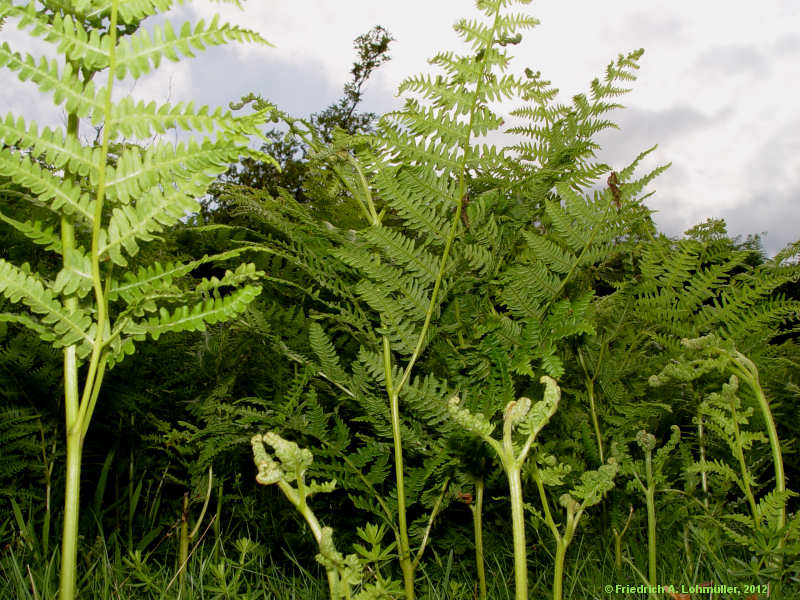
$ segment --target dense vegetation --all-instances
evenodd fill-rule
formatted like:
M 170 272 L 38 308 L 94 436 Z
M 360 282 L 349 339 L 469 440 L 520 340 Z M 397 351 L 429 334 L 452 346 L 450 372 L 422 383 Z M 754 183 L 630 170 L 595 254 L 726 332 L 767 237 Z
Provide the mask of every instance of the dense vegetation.
M 260 34 L 214 21 L 181 27 L 142 24 L 173 4 L 169 0 L 33 1 L 23 4 L 1 0 L 0 19 L 56 46 L 61 60 L 47 61 L 0 44 L 0 67 L 37 87 L 67 113 L 66 127 L 54 130 L 9 113 L 0 125 L 0 598 L 516 598 L 685 598 L 681 586 L 713 586 L 692 597 L 794 598 L 800 589 L 800 520 L 796 496 L 800 377 L 800 240 L 768 260 L 757 237 L 730 239 L 722 220 L 707 220 L 676 240 L 658 232 L 645 203 L 652 181 L 668 166 L 637 173 L 647 149 L 625 166 L 598 163 L 594 136 L 607 128 L 643 51 L 621 55 L 568 106 L 555 102 L 557 91 L 536 71 L 508 74 L 509 52 L 537 21 L 511 9 L 524 0 L 478 0 L 484 21 L 459 21 L 455 28 L 470 49 L 463 55 L 443 53 L 430 60 L 438 73 L 407 78 L 402 109 L 380 116 L 358 111 L 365 83 L 387 58 L 392 36 L 380 26 L 356 39 L 357 60 L 341 101 L 305 119 L 289 116 L 254 92 L 221 110 L 111 99 L 115 79 L 138 78 L 171 61 L 228 41 L 266 44 Z M 500 98 L 514 104 L 512 128 L 490 107 Z M 194 135 L 189 142 L 169 143 L 158 136 L 176 128 Z M 514 134 L 505 148 L 484 143 L 489 132 Z M 739 586 L 725 597 L 714 586 Z

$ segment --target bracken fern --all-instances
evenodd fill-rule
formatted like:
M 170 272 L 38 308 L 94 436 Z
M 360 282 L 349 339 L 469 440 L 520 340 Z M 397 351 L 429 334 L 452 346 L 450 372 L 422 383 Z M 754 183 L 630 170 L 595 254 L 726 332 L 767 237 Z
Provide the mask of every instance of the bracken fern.
M 36 87 L 67 113 L 67 129 L 43 127 L 10 113 L 0 121 L 0 167 L 31 203 L 49 208 L 50 216 L 44 221 L 3 220 L 34 242 L 59 255 L 63 266 L 54 278 L 0 258 L 0 291 L 22 310 L 3 313 L 0 319 L 24 325 L 64 352 L 67 447 L 67 481 L 61 573 L 61 600 L 71 600 L 75 593 L 75 571 L 81 451 L 105 372 L 134 350 L 134 342 L 173 331 L 196 330 L 239 313 L 261 290 L 253 282 L 259 275 L 251 263 L 226 272 L 223 277 L 204 280 L 192 288 L 180 283 L 186 274 L 201 263 L 234 258 L 241 252 L 233 251 L 185 264 L 156 264 L 136 269 L 132 264 L 141 243 L 155 239 L 159 233 L 199 207 L 197 199 L 228 163 L 244 155 L 270 159 L 248 148 L 248 135 L 256 133 L 267 112 L 238 116 L 204 107 L 136 102 L 128 98 L 112 103 L 115 79 L 136 79 L 155 70 L 164 58 L 176 61 L 206 47 L 234 40 L 267 43 L 253 31 L 218 23 L 218 18 L 192 26 L 187 22 L 176 32 L 168 22 L 154 27 L 151 34 L 141 26 L 144 20 L 174 5 L 170 0 L 128 0 L 13 3 L 7 0 L 0 3 L 0 19 L 9 19 L 57 49 L 59 60 L 18 53 L 6 41 L 0 47 L 0 65 Z M 207 132 L 205 137 L 175 144 L 157 141 L 146 147 L 135 142 L 178 127 Z M 81 118 L 102 129 L 100 144 L 87 145 L 78 137 Z M 108 76 L 104 88 L 93 80 L 102 72 Z M 79 376 L 84 386 L 79 395 Z

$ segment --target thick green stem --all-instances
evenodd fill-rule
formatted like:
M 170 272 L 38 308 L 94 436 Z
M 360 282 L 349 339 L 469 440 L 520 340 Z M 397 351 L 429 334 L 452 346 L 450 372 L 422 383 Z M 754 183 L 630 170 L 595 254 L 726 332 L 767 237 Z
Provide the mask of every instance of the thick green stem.
M 79 403 L 78 382 L 78 360 L 75 346 L 66 347 L 64 354 L 66 449 L 66 475 L 65 504 L 59 589 L 59 600 L 74 600 L 76 593 L 77 546 L 78 534 L 81 464 L 83 443 L 102 380 L 106 361 L 102 355 L 103 343 L 107 321 L 107 302 L 103 292 L 99 266 L 99 240 L 104 192 L 106 160 L 109 144 L 109 128 L 105 126 L 92 228 L 92 249 L 91 256 L 93 285 L 97 303 L 97 333 L 86 378 L 84 382 L 83 396 Z M 109 75 L 104 107 L 106 119 L 111 115 L 111 96 L 114 82 L 117 15 L 118 2 L 111 3 L 109 30 Z M 65 267 L 70 266 L 75 245 L 74 227 L 67 217 L 61 217 L 62 259 Z M 69 114 L 67 122 L 67 135 L 77 140 L 79 121 L 77 114 Z M 75 310 L 78 305 L 76 296 L 65 298 L 65 307 L 69 310 Z
M 760 385 L 757 368 L 754 363 L 742 355 L 740 359 L 745 358 L 745 365 L 749 371 L 747 379 L 755 395 L 764 419 L 770 443 L 775 475 L 775 489 L 779 492 L 786 492 L 786 486 L 783 461 L 776 425 L 767 400 Z M 780 529 L 785 525 L 786 514 L 785 501 L 778 519 L 777 527 Z
M 656 586 L 656 518 L 654 498 L 655 494 L 655 483 L 653 478 L 652 457 L 652 451 L 646 450 L 646 467 L 647 487 L 645 491 L 646 498 L 648 525 L 648 570 L 649 582 L 651 586 Z
M 655 487 L 649 487 L 646 496 L 648 524 L 648 564 L 649 568 L 648 572 L 650 585 L 656 585 L 656 517 L 654 501 L 654 497 Z
M 80 484 L 82 449 L 82 438 L 80 434 L 80 427 L 68 427 L 67 434 L 66 461 L 66 479 L 65 502 L 60 577 L 59 600 L 71 600 L 75 597 L 76 585 L 77 551 Z
M 179 583 L 180 597 L 184 597 L 185 589 L 185 582 L 186 566 L 188 561 L 189 541 L 188 521 L 189 511 L 189 500 L 187 491 L 184 495 L 182 508 L 179 547 Z
M 621 550 L 622 540 L 622 534 L 618 532 L 616 528 L 612 528 L 612 532 L 614 536 L 614 549 L 615 553 L 614 568 L 615 573 L 619 573 L 621 569 L 622 563 L 622 554 Z
M 399 408 L 399 392 L 394 386 L 392 378 L 390 345 L 388 338 L 383 336 L 383 352 L 386 387 L 390 402 L 390 415 L 392 426 L 395 475 L 398 499 L 398 545 L 399 559 L 403 576 L 406 600 L 415 600 L 414 584 L 415 567 L 412 561 L 407 529 L 406 510 L 406 501 L 404 485 L 404 471 L 402 449 L 402 439 Z
M 482 530 L 482 509 L 485 483 L 483 479 L 479 478 L 475 484 L 475 500 L 474 505 L 470 505 L 473 516 L 473 522 L 475 546 L 476 558 L 476 564 L 479 586 L 479 596 L 480 600 L 486 600 L 487 596 L 483 543 Z
M 413 600 L 413 581 L 414 569 L 411 558 L 406 519 L 406 502 L 404 484 L 402 445 L 402 439 L 400 427 L 399 406 L 399 399 L 395 393 L 390 399 L 390 405 L 394 447 L 394 456 L 396 475 L 396 482 L 398 498 L 398 521 L 400 540 L 400 560 L 403 570 L 406 589 L 411 589 L 411 596 L 406 595 L 409 600 Z M 409 582 L 408 576 L 412 577 Z
M 65 505 L 62 538 L 62 548 L 60 570 L 60 588 L 59 596 L 61 600 L 71 600 L 75 597 L 79 504 L 82 449 L 82 428 L 79 418 L 79 394 L 77 354 L 75 345 L 65 348 L 63 365 L 64 377 L 66 441 L 66 474 Z M 74 228 L 72 222 L 66 217 L 61 218 L 61 231 L 64 267 L 66 267 L 75 246 Z M 79 122 L 77 115 L 69 114 L 67 124 L 67 135 L 77 137 Z M 77 298 L 72 296 L 65 299 L 64 303 L 67 310 L 74 311 L 77 307 Z
M 507 467 L 512 515 L 512 523 L 515 578 L 515 600 L 528 600 L 527 583 L 527 567 L 526 542 L 524 524 L 524 511 L 520 468 L 516 465 Z
M 306 504 L 306 496 L 303 490 L 304 484 L 303 477 L 298 477 L 298 490 L 293 489 L 292 486 L 283 479 L 277 482 L 278 486 L 287 498 L 297 509 L 306 521 L 310 528 L 317 544 L 321 546 L 322 536 L 322 527 L 311 508 Z M 334 569 L 326 568 L 326 573 L 329 586 L 329 595 L 332 600 L 336 600 L 339 598 L 338 589 L 339 578 Z
M 567 542 L 563 539 L 556 539 L 556 548 L 553 585 L 553 600 L 562 600 L 563 592 L 563 574 L 565 558 L 567 547 Z

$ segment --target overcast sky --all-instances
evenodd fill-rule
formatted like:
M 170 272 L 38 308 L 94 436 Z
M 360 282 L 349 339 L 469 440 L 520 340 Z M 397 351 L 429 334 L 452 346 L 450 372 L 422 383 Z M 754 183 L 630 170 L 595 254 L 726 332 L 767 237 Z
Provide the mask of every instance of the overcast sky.
M 604 148 L 599 159 L 618 169 L 625 166 L 641 151 L 653 145 L 659 146 L 642 170 L 670 162 L 673 166 L 650 186 L 657 193 L 648 200 L 660 229 L 673 237 L 709 217 L 726 219 L 731 236 L 763 232 L 768 256 L 800 237 L 800 7 L 800 0 L 763 0 L 757 4 L 738 0 L 662 1 L 620 0 L 537 0 L 519 8 L 540 20 L 542 24 L 524 34 L 523 43 L 510 47 L 516 73 L 530 66 L 559 88 L 564 103 L 575 93 L 588 91 L 588 84 L 619 54 L 643 47 L 645 51 L 634 90 L 619 101 L 627 107 L 610 115 L 622 127 L 597 139 Z M 479 16 L 472 0 L 295 0 L 288 2 L 249 0 L 244 10 L 199 0 L 189 8 L 172 11 L 176 21 L 221 13 L 226 20 L 254 29 L 276 46 L 271 48 L 232 44 L 180 64 L 164 63 L 158 74 L 138 82 L 132 94 L 161 101 L 194 100 L 202 104 L 223 104 L 253 90 L 298 117 L 318 111 L 340 98 L 354 60 L 353 39 L 379 23 L 393 35 L 391 58 L 368 82 L 362 109 L 381 113 L 400 105 L 395 89 L 406 76 L 432 70 L 425 60 L 441 50 L 466 51 L 451 27 L 458 18 Z M 0 89 L 0 100 L 9 110 L 47 122 L 30 86 Z M 22 43 L 26 38 L 8 24 L 0 37 Z

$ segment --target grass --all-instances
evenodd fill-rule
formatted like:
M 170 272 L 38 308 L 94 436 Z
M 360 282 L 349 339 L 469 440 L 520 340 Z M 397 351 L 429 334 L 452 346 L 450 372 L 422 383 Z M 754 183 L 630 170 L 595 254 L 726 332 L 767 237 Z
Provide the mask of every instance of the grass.
M 208 534 L 191 549 L 186 571 L 186 586 L 182 594 L 177 581 L 177 540 L 170 539 L 160 547 L 171 551 L 176 560 L 170 561 L 170 553 L 143 555 L 126 548 L 121 535 L 113 534 L 107 538 L 101 535 L 90 541 L 81 538 L 79 558 L 81 576 L 78 581 L 78 597 L 96 600 L 180 600 L 185 599 L 234 600 L 328 600 L 328 590 L 324 569 L 309 555 L 299 556 L 284 549 L 270 549 L 246 538 L 215 540 Z M 597 544 L 595 535 L 576 535 L 564 573 L 564 597 L 583 600 L 607 600 L 616 596 L 603 590 L 606 585 L 637 585 L 642 583 L 637 571 L 647 571 L 648 555 L 646 539 L 633 536 L 624 546 L 622 571 L 615 574 L 613 543 Z M 59 549 L 55 548 L 48 557 L 41 557 L 18 537 L 0 550 L 0 600 L 53 600 L 57 599 Z M 429 560 L 421 564 L 417 584 L 419 598 L 426 600 L 473 600 L 479 596 L 473 555 L 469 552 L 454 553 L 453 549 L 432 548 Z M 680 551 L 682 539 L 673 543 L 665 542 L 664 554 L 672 559 L 658 563 L 657 578 L 660 584 L 693 585 L 709 581 L 726 584 L 748 580 L 731 574 L 736 561 L 713 553 L 695 551 L 690 564 Z M 495 544 L 486 558 L 488 599 L 509 600 L 514 599 L 513 551 Z M 529 550 L 530 598 L 551 599 L 554 548 L 547 546 L 547 533 L 542 529 L 540 538 Z M 770 600 L 794 599 L 800 589 L 800 578 L 771 594 Z M 626 599 L 671 598 L 667 596 L 623 594 Z M 706 596 L 694 596 L 693 600 L 706 600 Z M 0 531 L 8 531 L 7 523 L 0 526 Z

